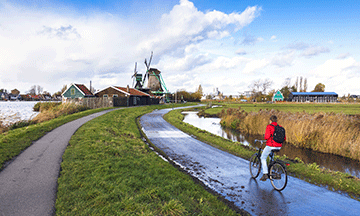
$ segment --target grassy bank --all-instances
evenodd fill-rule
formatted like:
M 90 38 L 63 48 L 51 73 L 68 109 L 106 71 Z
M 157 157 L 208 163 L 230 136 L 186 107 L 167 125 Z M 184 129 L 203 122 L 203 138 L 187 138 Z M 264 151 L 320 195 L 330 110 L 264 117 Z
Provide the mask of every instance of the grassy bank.
M 19 154 L 25 149 L 32 144 L 33 141 L 37 140 L 43 136 L 48 132 L 66 123 L 88 115 L 104 110 L 109 108 L 99 109 L 89 110 L 69 115 L 63 115 L 51 120 L 46 121 L 39 123 L 33 123 L 25 125 L 19 125 L 19 128 L 13 129 L 0 134 L 0 170 L 2 169 L 6 161 L 10 160 Z
M 315 164 L 305 164 L 300 160 L 290 162 L 291 165 L 288 168 L 289 173 L 293 176 L 300 178 L 314 184 L 326 186 L 330 190 L 347 192 L 351 197 L 360 201 L 360 180 L 346 173 L 335 172 L 328 170 L 319 168 L 319 166 Z M 167 121 L 183 131 L 189 134 L 195 135 L 198 139 L 225 151 L 243 158 L 248 159 L 255 151 L 245 146 L 238 142 L 233 142 L 224 138 L 214 135 L 208 132 L 195 127 L 182 121 L 184 117 L 181 113 L 181 110 L 176 110 L 168 113 L 164 117 Z M 282 160 L 287 160 L 284 156 Z
M 58 182 L 58 191 L 56 205 L 56 215 L 63 215 L 235 215 L 236 213 L 228 207 L 215 196 L 204 190 L 201 185 L 195 183 L 190 176 L 179 171 L 170 164 L 164 161 L 148 148 L 142 139 L 136 123 L 136 118 L 155 109 L 165 108 L 162 106 L 149 106 L 120 110 L 108 113 L 85 124 L 74 134 L 63 156 L 62 170 Z
M 256 112 L 260 110 L 271 109 L 287 112 L 291 112 L 294 113 L 298 112 L 315 113 L 321 112 L 326 113 L 341 113 L 349 115 L 360 115 L 360 104 L 358 103 L 354 104 L 350 103 L 336 103 L 332 104 L 310 103 L 282 103 L 276 103 L 272 104 L 262 103 L 212 103 L 212 105 L 218 105 L 222 107 L 217 107 L 205 110 L 207 114 L 215 115 L 221 112 L 222 109 L 227 108 L 233 108 L 237 109 L 241 106 L 241 109 L 247 112 Z
M 234 109 L 230 108 L 221 112 L 221 125 L 240 131 L 247 134 L 258 135 L 264 134 L 264 130 L 269 122 L 270 115 L 276 115 L 279 120 L 278 122 L 286 129 L 287 141 L 288 142 L 297 147 L 306 148 L 325 153 L 329 153 L 339 155 L 357 160 L 360 160 L 360 118 L 350 116 L 340 113 L 326 113 L 322 112 L 311 114 L 304 112 L 296 113 L 271 110 L 262 110 L 255 112 L 246 112 L 241 109 Z

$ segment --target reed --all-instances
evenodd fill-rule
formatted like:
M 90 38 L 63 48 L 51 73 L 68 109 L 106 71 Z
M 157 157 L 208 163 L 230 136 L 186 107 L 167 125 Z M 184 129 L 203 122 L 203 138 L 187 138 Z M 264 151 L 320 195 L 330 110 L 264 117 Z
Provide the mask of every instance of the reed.
M 86 106 L 78 105 L 71 103 L 64 103 L 60 104 L 56 103 L 44 103 L 44 105 L 41 105 L 39 109 L 40 113 L 33 119 L 32 120 L 33 122 L 38 123 L 50 120 L 56 118 L 60 116 L 67 115 L 87 110 L 88 108 Z
M 356 116 L 351 116 L 340 113 L 324 113 L 320 112 L 311 114 L 304 112 L 298 112 L 294 113 L 275 110 L 261 110 L 257 112 L 246 112 L 240 108 L 236 109 L 230 108 L 221 112 L 222 119 L 221 123 L 223 126 L 232 128 L 241 131 L 241 132 L 255 135 L 264 134 L 267 124 L 269 124 L 269 119 L 271 115 L 276 115 L 278 118 L 278 123 L 286 129 L 287 142 L 288 142 L 298 147 L 306 148 L 325 153 L 329 153 L 360 160 L 360 118 Z

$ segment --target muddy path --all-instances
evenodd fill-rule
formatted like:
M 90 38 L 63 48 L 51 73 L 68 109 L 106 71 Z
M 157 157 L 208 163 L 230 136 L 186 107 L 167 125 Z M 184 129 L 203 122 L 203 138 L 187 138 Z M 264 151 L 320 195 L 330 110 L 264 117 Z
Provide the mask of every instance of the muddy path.
M 360 211 L 360 202 L 359 202 L 339 193 L 330 191 L 322 187 L 316 186 L 296 178 L 290 177 L 286 189 L 280 192 L 274 190 L 269 181 L 262 182 L 257 179 L 255 180 L 250 177 L 248 166 L 248 161 L 225 152 L 204 143 L 182 132 L 168 123 L 163 119 L 163 115 L 172 109 L 158 110 L 140 117 L 140 123 L 144 132 L 152 144 L 163 151 L 168 159 L 172 161 L 192 176 L 200 181 L 209 188 L 219 194 L 227 200 L 231 202 L 240 209 L 243 209 L 253 215 L 276 215 L 280 213 L 282 215 L 357 215 Z

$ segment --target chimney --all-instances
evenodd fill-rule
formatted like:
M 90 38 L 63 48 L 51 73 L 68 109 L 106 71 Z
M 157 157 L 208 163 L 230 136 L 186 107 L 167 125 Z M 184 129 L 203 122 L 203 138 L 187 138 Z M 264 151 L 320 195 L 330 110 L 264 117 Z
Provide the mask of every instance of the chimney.
M 130 93 L 130 89 L 128 84 L 127 87 L 127 89 L 126 89 L 128 93 Z

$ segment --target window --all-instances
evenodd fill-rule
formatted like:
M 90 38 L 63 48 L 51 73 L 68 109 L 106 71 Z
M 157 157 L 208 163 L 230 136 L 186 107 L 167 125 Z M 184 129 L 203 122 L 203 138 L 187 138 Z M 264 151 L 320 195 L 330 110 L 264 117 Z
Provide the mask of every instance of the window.
M 113 95 L 114 98 L 119 96 L 116 94 Z
M 73 88 L 69 91 L 71 91 L 71 95 L 75 95 L 75 89 Z
M 105 94 L 104 93 L 103 98 L 108 98 L 108 96 L 109 95 Z

